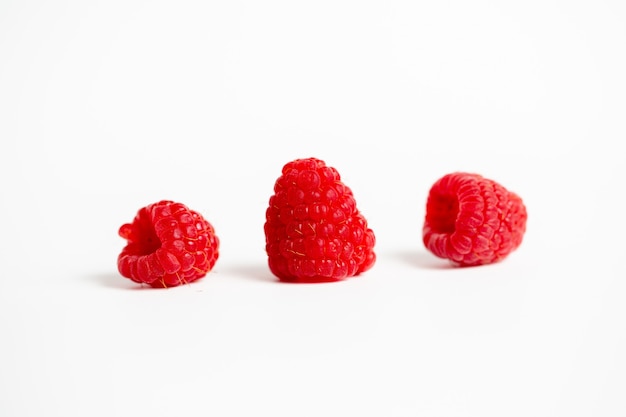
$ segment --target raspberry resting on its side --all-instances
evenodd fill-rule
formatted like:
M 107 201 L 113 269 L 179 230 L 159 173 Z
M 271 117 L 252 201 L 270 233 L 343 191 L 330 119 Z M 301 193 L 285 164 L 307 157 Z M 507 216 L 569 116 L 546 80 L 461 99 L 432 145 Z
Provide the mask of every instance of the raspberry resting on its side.
M 500 261 L 520 246 L 526 229 L 527 213 L 526 208 L 521 198 L 494 181 L 473 173 L 456 172 L 445 175 L 435 182 L 431 188 L 427 199 L 425 220 L 423 227 L 423 243 L 430 252 L 439 257 L 448 259 L 460 266 L 473 266 L 493 263 Z
M 144 283 L 156 288 L 172 287 L 195 281 L 205 276 L 213 267 L 219 255 L 219 240 L 211 224 L 198 213 L 177 202 L 164 200 L 139 209 L 132 223 L 121 225 L 118 235 L 127 240 L 127 244 L 119 255 L 117 261 L 118 269 L 121 275 L 138 283 Z
M 281 281 L 290 282 L 306 283 L 339 281 L 359 274 L 371 268 L 375 262 L 376 257 L 374 251 L 375 237 L 363 215 L 358 211 L 351 189 L 342 182 L 339 173 L 335 168 L 326 166 L 324 161 L 315 158 L 295 159 L 283 166 L 282 175 L 275 182 L 274 193 L 269 200 L 264 228 L 269 268 Z

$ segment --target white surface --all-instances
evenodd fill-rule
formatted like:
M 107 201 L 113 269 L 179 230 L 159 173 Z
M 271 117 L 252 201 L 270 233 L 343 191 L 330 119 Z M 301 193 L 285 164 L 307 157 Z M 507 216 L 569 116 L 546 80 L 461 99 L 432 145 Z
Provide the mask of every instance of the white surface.
M 626 134 L 626 6 L 619 0 L 495 2 L 253 1 L 0 1 L 0 336 L 0 416 L 480 416 L 626 416 L 626 291 L 623 151 L 617 149 Z M 377 236 L 378 264 L 363 276 L 340 283 L 308 286 L 277 284 L 266 266 L 263 230 L 265 208 L 283 164 L 294 158 L 316 156 L 338 169 Z M 424 251 L 420 234 L 427 191 L 437 178 L 456 169 L 482 173 L 522 196 L 529 210 L 528 232 L 520 249 L 499 265 L 453 270 Z M 167 290 L 140 289 L 117 274 L 115 260 L 124 243 L 116 232 L 140 207 L 164 198 L 180 201 L 206 215 L 222 239 L 221 256 L 214 270 L 199 283 Z

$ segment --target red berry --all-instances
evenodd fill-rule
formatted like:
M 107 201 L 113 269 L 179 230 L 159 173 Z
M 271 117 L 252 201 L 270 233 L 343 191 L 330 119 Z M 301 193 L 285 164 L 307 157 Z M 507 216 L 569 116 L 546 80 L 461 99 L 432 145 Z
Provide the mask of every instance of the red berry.
M 292 160 L 283 167 L 282 174 L 276 181 L 273 194 L 269 201 L 264 228 L 269 268 L 282 282 L 324 282 L 337 281 L 357 275 L 371 268 L 375 262 L 376 257 L 374 251 L 375 237 L 366 220 L 358 210 L 351 190 L 342 182 L 339 174 L 335 168 L 326 166 L 324 161 L 313 158 Z
M 145 283 L 156 288 L 172 287 L 195 281 L 205 276 L 213 267 L 218 257 L 219 241 L 211 224 L 198 213 L 179 203 L 164 200 L 147 206 L 140 209 L 132 223 L 121 225 L 118 234 L 128 242 L 118 257 L 117 265 L 121 275 L 138 283 Z
M 446 175 L 435 182 L 431 189 L 427 199 L 425 220 L 423 228 L 423 242 L 427 249 L 437 256 L 448 259 L 461 266 L 472 266 L 493 263 L 501 260 L 507 256 L 521 244 L 526 229 L 527 211 L 521 198 L 494 181 L 477 174 L 457 172 Z

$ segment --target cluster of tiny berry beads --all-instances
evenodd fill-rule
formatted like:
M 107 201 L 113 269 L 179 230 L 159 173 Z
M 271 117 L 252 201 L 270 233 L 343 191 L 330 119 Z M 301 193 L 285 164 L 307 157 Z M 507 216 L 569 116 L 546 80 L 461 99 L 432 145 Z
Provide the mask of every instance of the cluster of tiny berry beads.
M 494 263 L 503 259 L 520 246 L 526 229 L 527 213 L 526 208 L 521 198 L 494 181 L 472 173 L 456 172 L 445 175 L 433 184 L 428 195 L 425 219 L 423 227 L 423 242 L 427 249 L 438 257 L 447 259 L 460 266 L 474 266 Z
M 127 240 L 127 244 L 119 255 L 117 265 L 121 275 L 138 283 L 144 283 L 156 288 L 172 287 L 195 281 L 205 276 L 213 267 L 218 257 L 219 241 L 212 226 L 203 216 L 180 203 L 165 200 L 140 208 L 132 223 L 121 225 L 118 235 Z
M 283 166 L 281 176 L 275 181 L 274 194 L 270 197 L 264 228 L 269 268 L 280 281 L 306 283 L 339 281 L 359 274 L 371 268 L 375 262 L 376 257 L 374 251 L 375 237 L 366 220 L 357 208 L 355 199 L 350 188 L 343 183 L 337 170 L 326 165 L 324 161 L 315 158 L 295 159 Z

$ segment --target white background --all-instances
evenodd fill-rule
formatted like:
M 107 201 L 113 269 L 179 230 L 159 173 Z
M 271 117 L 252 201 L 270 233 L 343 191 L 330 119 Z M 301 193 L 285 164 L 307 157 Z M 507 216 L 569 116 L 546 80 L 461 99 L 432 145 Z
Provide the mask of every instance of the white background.
M 0 416 L 42 416 L 587 416 L 626 416 L 626 292 L 623 140 L 626 136 L 626 3 L 620 0 L 442 1 L 72 1 L 0 0 Z M 314 285 L 280 285 L 267 269 L 263 230 L 265 208 L 283 164 L 294 158 L 317 156 L 338 169 L 377 236 L 378 262 L 369 272 L 341 283 Z M 441 176 L 457 169 L 481 173 L 522 196 L 530 214 L 523 245 L 501 264 L 467 269 L 451 268 L 425 251 L 420 239 L 427 189 Z M 175 199 L 204 214 L 222 239 L 221 255 L 213 271 L 198 283 L 166 290 L 143 289 L 117 274 L 116 258 L 125 243 L 116 232 L 140 207 L 162 199 Z

